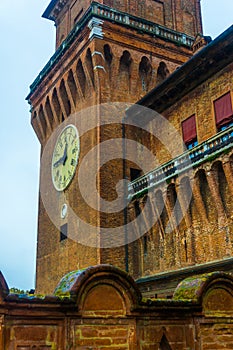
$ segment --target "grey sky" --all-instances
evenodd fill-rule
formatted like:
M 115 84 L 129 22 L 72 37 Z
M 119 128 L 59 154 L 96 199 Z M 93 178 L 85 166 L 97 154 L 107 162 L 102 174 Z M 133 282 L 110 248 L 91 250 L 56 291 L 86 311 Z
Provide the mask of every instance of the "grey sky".
M 41 18 L 41 15 L 48 4 L 50 0 L 17 0 L 7 1 L 1 0 L 0 6 L 1 59 L 0 74 L 1 123 L 0 134 L 0 179 L 1 191 L 0 214 L 0 269 L 3 273 L 10 287 L 16 287 L 24 289 L 34 288 L 36 245 L 38 186 L 39 174 L 39 144 L 30 124 L 30 118 L 29 107 L 24 99 L 29 91 L 29 86 L 54 52 L 55 42 L 55 29 L 52 22 Z M 214 38 L 232 24 L 233 0 L 202 0 L 204 33 Z

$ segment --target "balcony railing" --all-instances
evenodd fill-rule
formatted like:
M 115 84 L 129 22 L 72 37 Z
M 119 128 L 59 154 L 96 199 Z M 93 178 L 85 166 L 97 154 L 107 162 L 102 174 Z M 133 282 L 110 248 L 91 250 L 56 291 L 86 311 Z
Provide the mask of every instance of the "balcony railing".
M 191 48 L 194 41 L 194 38 L 185 34 L 175 31 L 154 23 L 117 10 L 112 9 L 106 6 L 102 5 L 98 3 L 92 2 L 90 7 L 80 20 L 71 31 L 45 66 L 31 85 L 30 88 L 30 92 L 26 99 L 29 99 L 31 95 L 44 78 L 57 63 L 61 58 L 73 42 L 82 29 L 88 22 L 92 17 L 97 17 L 108 20 L 113 22 L 122 24 L 127 26 L 141 31 L 142 32 L 149 33 L 150 35 L 160 37 L 169 41 L 173 41 L 179 45 L 183 45 Z
M 168 40 L 175 42 L 179 44 L 191 47 L 194 42 L 194 38 L 183 33 L 177 32 L 171 29 L 165 27 L 161 25 L 156 24 L 145 19 L 137 17 L 105 6 L 98 3 L 93 3 L 93 8 L 92 13 L 104 19 L 107 19 L 119 23 L 124 24 L 133 28 L 150 34 Z
M 153 188 L 166 181 L 180 174 L 180 173 L 196 167 L 202 163 L 212 160 L 228 150 L 233 147 L 233 127 L 230 127 L 225 130 L 216 134 L 215 136 L 198 145 L 194 148 L 185 152 L 177 157 L 166 163 L 146 174 L 140 177 L 129 184 L 128 189 L 128 197 L 132 198 L 136 196 L 139 196 L 146 191 Z

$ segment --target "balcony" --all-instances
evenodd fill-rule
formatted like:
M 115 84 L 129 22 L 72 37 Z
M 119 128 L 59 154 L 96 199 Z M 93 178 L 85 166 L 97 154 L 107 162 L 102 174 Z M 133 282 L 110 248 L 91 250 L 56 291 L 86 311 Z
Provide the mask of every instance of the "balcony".
M 205 162 L 210 161 L 216 158 L 223 153 L 229 151 L 233 146 L 233 127 L 230 127 L 225 130 L 217 134 L 213 137 L 198 145 L 194 148 L 185 152 L 177 157 L 144 175 L 133 181 L 129 184 L 128 189 L 128 198 L 131 199 L 136 196 L 140 196 L 146 191 L 153 188 L 158 186 L 162 183 L 167 182 L 172 178 L 179 175 L 180 173 L 196 167 Z
M 187 46 L 191 48 L 194 42 L 194 38 L 190 36 L 183 33 L 177 32 L 173 30 L 154 23 L 142 18 L 136 17 L 132 15 L 116 10 L 98 3 L 92 3 L 92 13 L 98 17 L 126 25 L 130 27 L 141 31 L 167 40 L 172 41 L 181 45 Z

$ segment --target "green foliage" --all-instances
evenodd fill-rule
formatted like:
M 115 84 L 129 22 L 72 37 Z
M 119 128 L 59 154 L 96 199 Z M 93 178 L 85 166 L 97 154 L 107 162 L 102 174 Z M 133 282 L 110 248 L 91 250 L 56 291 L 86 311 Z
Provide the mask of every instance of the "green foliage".
M 13 287 L 11 288 L 10 289 L 10 294 L 18 294 L 22 295 L 22 294 L 26 295 L 30 295 L 30 292 L 32 292 L 28 290 L 24 291 L 26 290 L 22 290 L 18 288 Z

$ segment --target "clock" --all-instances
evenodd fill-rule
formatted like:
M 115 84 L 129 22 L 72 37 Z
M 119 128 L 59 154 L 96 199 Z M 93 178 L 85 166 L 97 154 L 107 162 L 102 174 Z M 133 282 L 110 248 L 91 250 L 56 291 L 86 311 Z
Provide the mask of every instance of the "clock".
M 59 135 L 54 148 L 52 159 L 51 171 L 53 184 L 57 191 L 63 191 L 68 187 L 72 180 L 75 174 L 76 168 L 77 167 L 80 148 L 79 136 L 77 128 L 74 125 L 70 124 L 63 129 Z

